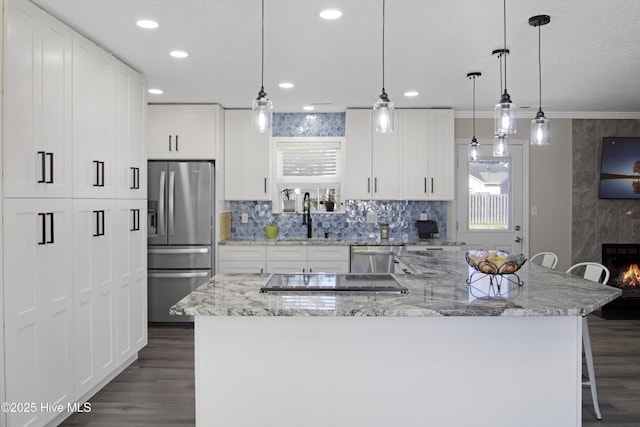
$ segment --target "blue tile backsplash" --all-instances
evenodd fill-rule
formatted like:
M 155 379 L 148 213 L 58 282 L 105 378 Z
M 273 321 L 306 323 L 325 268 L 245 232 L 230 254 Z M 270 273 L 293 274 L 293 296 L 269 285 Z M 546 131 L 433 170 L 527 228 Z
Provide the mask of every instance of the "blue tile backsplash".
M 345 204 L 345 213 L 330 214 L 326 213 L 312 213 L 313 219 L 313 237 L 324 237 L 327 232 L 331 238 L 366 239 L 379 236 L 379 223 L 389 223 L 389 239 L 406 241 L 418 238 L 417 231 L 415 224 L 421 213 L 426 213 L 428 218 L 437 221 L 440 239 L 446 239 L 447 230 L 446 217 L 446 202 L 408 201 L 372 201 L 348 200 Z M 306 238 L 306 226 L 302 226 L 302 214 L 286 213 L 271 215 L 271 202 L 265 201 L 235 201 L 230 203 L 232 214 L 232 239 L 264 239 L 263 227 L 273 222 L 279 226 L 279 238 Z M 366 223 L 366 214 L 370 211 L 378 214 L 378 223 L 373 224 Z M 248 213 L 248 223 L 242 223 L 240 217 L 244 213 Z
M 272 134 L 273 137 L 297 137 L 301 136 L 310 137 L 341 137 L 345 136 L 345 113 L 274 113 L 273 117 Z

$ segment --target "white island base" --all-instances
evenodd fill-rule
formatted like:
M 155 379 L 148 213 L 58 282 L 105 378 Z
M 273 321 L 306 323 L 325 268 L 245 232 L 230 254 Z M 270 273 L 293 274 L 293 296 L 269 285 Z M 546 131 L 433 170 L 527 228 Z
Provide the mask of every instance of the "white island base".
M 321 317 L 196 316 L 195 320 L 196 426 L 316 427 L 357 426 L 375 427 L 450 426 L 533 426 L 581 426 L 581 317 L 569 316 L 500 317 L 496 316 L 464 317 Z

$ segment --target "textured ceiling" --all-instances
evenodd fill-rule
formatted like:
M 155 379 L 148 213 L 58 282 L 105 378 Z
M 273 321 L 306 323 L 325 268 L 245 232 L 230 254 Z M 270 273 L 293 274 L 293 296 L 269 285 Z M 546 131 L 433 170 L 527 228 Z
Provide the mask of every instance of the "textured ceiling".
M 151 102 L 219 103 L 228 108 L 249 108 L 260 87 L 260 0 L 33 0 L 37 4 L 93 40 L 145 75 L 149 86 L 161 88 L 165 94 L 147 98 Z M 514 104 L 530 107 L 532 117 L 538 105 L 538 30 L 528 25 L 528 17 L 540 14 L 551 15 L 551 24 L 542 27 L 543 108 L 550 118 L 550 112 L 575 113 L 583 112 L 640 113 L 640 0 L 508 0 L 507 5 L 507 47 L 512 51 L 507 60 L 507 85 Z M 348 107 L 372 107 L 382 87 L 381 64 L 382 0 L 265 0 L 265 89 L 278 112 L 297 112 L 307 103 L 321 103 L 315 111 L 341 111 Z M 465 77 L 470 70 L 483 72 L 476 89 L 476 110 L 490 112 L 500 96 L 499 61 L 491 52 L 503 46 L 503 2 L 499 0 L 386 0 L 386 90 L 397 108 L 422 107 L 448 107 L 467 112 L 472 110 L 472 83 Z M 317 16 L 325 6 L 341 9 L 344 17 L 335 21 L 324 21 Z M 140 30 L 134 23 L 141 18 L 157 20 L 161 26 L 155 30 Z M 182 61 L 171 58 L 167 52 L 176 49 L 187 50 L 191 55 Z M 297 86 L 287 90 L 278 88 L 278 82 L 291 81 Z M 412 100 L 402 95 L 407 90 L 419 90 L 420 95 Z

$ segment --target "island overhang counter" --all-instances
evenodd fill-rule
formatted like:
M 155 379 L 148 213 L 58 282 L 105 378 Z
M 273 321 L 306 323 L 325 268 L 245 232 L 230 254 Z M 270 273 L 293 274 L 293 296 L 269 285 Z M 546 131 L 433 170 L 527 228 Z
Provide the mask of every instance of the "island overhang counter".
M 462 253 L 420 253 L 403 255 L 400 260 L 411 267 L 410 274 L 396 277 L 410 292 L 406 295 L 370 294 L 366 295 L 289 293 L 263 294 L 258 291 L 268 276 L 260 274 L 218 274 L 170 309 L 173 315 L 195 315 L 196 419 L 198 426 L 222 425 L 263 426 L 423 426 L 427 425 L 522 426 L 556 425 L 581 426 L 581 318 L 619 296 L 619 290 L 527 263 L 518 273 L 522 286 L 506 279 L 500 288 L 486 277 L 467 285 L 470 272 Z

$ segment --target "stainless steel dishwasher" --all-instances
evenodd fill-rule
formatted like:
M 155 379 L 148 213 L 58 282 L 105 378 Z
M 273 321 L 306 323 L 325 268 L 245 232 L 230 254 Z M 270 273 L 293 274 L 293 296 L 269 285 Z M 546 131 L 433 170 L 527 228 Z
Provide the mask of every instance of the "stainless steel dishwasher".
M 390 246 L 351 246 L 350 263 L 350 273 L 394 273 L 395 267 L 395 254 L 394 247 Z

